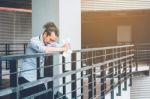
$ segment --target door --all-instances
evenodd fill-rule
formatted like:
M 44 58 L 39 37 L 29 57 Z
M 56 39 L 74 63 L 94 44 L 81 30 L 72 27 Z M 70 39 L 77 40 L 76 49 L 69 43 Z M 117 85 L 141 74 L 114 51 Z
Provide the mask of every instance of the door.
M 120 25 L 122 26 L 118 26 L 117 29 L 117 40 L 118 44 L 126 44 L 131 43 L 132 39 L 131 41 L 131 26 L 129 25 Z

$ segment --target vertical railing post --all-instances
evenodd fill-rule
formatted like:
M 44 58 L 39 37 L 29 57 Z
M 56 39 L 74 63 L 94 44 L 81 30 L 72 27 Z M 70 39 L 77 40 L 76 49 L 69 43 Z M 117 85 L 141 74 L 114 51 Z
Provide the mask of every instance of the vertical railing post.
M 101 88 L 100 93 L 100 99 L 105 99 L 105 89 L 106 85 L 105 87 L 106 76 L 105 78 L 106 74 L 105 65 L 101 65 L 100 68 L 100 72 L 101 70 L 100 75 L 101 75 L 100 78 L 100 83 L 101 87 L 99 88 Z M 103 54 L 102 61 L 103 63 L 106 59 L 106 50 L 103 50 Z
M 111 99 L 114 99 L 114 62 L 111 62 L 110 65 L 110 70 L 109 68 L 110 75 L 110 79 L 111 93 Z M 111 58 L 113 61 L 114 57 L 114 49 L 112 49 L 112 53 Z
M 38 57 L 36 58 L 37 66 L 37 79 L 40 79 L 40 57 Z
M 135 58 L 134 56 L 135 60 L 136 66 L 136 71 L 138 71 L 138 50 L 137 46 L 139 45 L 135 45 L 134 54 L 135 52 Z
M 76 99 L 77 96 L 76 91 L 77 88 L 76 83 L 76 74 L 72 74 L 71 76 L 71 80 L 74 81 L 71 85 L 72 94 L 72 98 L 70 99 Z M 76 54 L 78 53 L 72 53 L 71 60 L 71 64 L 72 62 L 71 66 L 72 64 L 71 69 L 73 71 L 77 70 L 76 69 Z
M 23 44 L 23 49 L 24 55 L 26 53 L 26 49 L 25 51 L 26 47 L 26 43 Z
M 117 96 L 121 96 L 121 60 L 118 60 L 118 91 Z M 122 57 L 121 56 L 121 48 L 118 48 L 117 52 L 118 50 L 118 58 Z
M 94 90 L 95 88 L 94 93 L 95 97 L 97 93 L 96 92 L 96 66 L 94 69 L 94 76 L 93 74 L 94 78 Z M 95 56 L 94 60 L 94 64 L 96 64 L 96 50 L 94 56 Z
M 0 88 L 1 90 L 2 82 L 2 61 L 0 59 Z
M 148 61 L 149 71 L 149 77 L 150 75 L 150 48 L 148 48 L 148 55 L 147 53 L 148 57 Z
M 92 69 L 90 69 L 89 68 L 88 73 L 90 76 L 88 76 L 88 96 L 89 98 L 88 99 L 92 98 Z M 88 52 L 89 56 L 88 57 L 88 65 L 91 66 L 92 60 L 91 62 L 92 58 L 91 60 L 91 54 L 90 53 L 92 52 Z
M 88 91 L 89 97 L 89 99 L 91 99 L 93 96 L 93 89 L 92 91 L 93 87 L 93 83 L 92 85 L 93 81 L 93 70 L 92 72 L 93 69 L 92 68 L 88 70 L 88 74 L 90 74 L 90 76 L 88 78 L 88 85 L 89 93 Z M 92 66 L 92 52 L 89 52 L 90 54 L 88 58 L 89 58 L 88 61 L 88 65 L 91 66 Z
M 96 67 L 94 67 L 93 70 L 93 96 L 96 97 Z M 92 61 L 92 65 L 96 63 L 95 60 L 96 62 L 96 51 L 93 51 L 92 57 L 93 55 Z
M 8 55 L 8 44 L 5 44 L 5 55 Z M 5 61 L 6 65 L 6 69 L 8 69 L 8 61 L 7 60 Z
M 81 94 L 81 99 L 83 99 L 83 93 L 84 91 L 83 90 L 84 86 L 83 88 L 84 84 L 83 79 L 81 79 L 81 92 L 82 96 Z M 84 68 L 84 61 L 83 63 L 84 56 L 83 55 L 85 54 L 81 53 L 81 68 Z M 81 71 L 81 77 L 83 77 L 83 72 L 85 71 Z
M 62 73 L 64 73 L 66 71 L 65 66 L 65 58 L 66 57 L 62 56 Z M 66 94 L 66 86 L 67 85 L 63 86 L 63 98 L 65 98 Z M 63 77 L 63 84 L 67 83 L 66 82 L 66 77 Z
M 111 72 L 110 76 L 110 80 L 111 92 L 111 99 L 114 99 L 114 75 L 113 71 L 114 73 L 113 64 L 114 63 L 110 63 L 110 64 L 112 67 L 110 69 L 110 74 Z
M 124 59 L 123 68 L 124 75 L 123 73 L 124 77 L 124 86 L 123 90 L 127 90 L 127 59 Z M 127 56 L 128 55 L 127 50 L 128 52 L 127 46 L 125 49 L 125 56 Z
M 52 67 L 53 63 L 53 56 L 45 56 L 44 61 L 45 61 L 44 64 L 44 77 L 53 77 L 53 65 Z
M 83 92 L 84 88 L 83 77 L 83 72 L 85 71 L 81 71 L 81 78 L 82 76 L 81 83 L 81 92 L 82 96 L 81 94 L 81 99 L 83 99 L 84 95 L 83 93 L 84 91 Z M 82 52 L 81 54 L 81 68 L 84 68 L 84 64 L 83 59 L 84 59 L 83 54 Z
M 132 58 L 132 56 L 129 62 L 129 69 L 130 77 L 130 81 L 129 86 L 132 86 L 132 60 L 133 62 Z
M 10 87 L 17 87 L 18 86 L 17 83 L 18 80 L 17 77 L 18 79 L 17 74 L 17 60 L 11 60 L 9 61 L 10 65 Z M 16 93 L 12 93 L 11 95 L 11 99 L 17 99 L 17 97 L 18 97 Z
M 7 44 L 7 55 L 10 55 L 10 44 Z M 9 61 L 7 61 L 7 65 L 6 69 L 10 69 L 9 68 L 10 64 L 9 66 Z
M 132 69 L 133 61 L 133 57 L 131 57 L 129 61 L 129 75 L 130 77 L 129 82 L 129 86 L 132 86 Z M 134 51 L 133 47 L 131 47 L 130 52 L 130 54 L 134 54 L 133 51 Z
M 53 65 L 53 56 L 45 56 L 44 61 L 45 61 L 44 64 L 44 77 L 53 77 L 53 68 L 55 68 L 51 65 Z M 48 91 L 47 97 L 49 97 L 49 99 L 54 99 L 54 90 L 49 92 Z M 53 89 L 53 81 L 49 81 L 51 82 L 48 82 L 48 88 L 46 89 Z
M 117 75 L 118 73 L 118 69 L 117 64 L 118 66 L 118 61 L 116 61 L 114 62 L 115 66 L 114 68 L 115 70 L 114 75 Z M 118 54 L 117 49 L 116 47 L 114 50 L 114 58 L 118 58 Z
M 100 86 L 101 90 L 100 92 L 101 94 L 100 99 L 105 99 L 105 76 L 104 78 L 105 74 L 105 65 L 101 65 L 100 69 L 101 71 L 101 83 L 100 81 L 101 88 Z
M 150 75 L 150 63 L 149 65 L 149 77 Z
M 124 77 L 124 86 L 123 90 L 127 90 L 127 67 L 126 63 L 123 63 L 123 67 L 124 75 L 123 73 Z

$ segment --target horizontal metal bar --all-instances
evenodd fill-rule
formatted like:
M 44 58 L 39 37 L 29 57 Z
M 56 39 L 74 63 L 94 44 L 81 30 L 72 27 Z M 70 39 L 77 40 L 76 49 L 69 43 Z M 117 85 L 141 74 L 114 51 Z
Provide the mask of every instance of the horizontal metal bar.
M 92 51 L 105 50 L 112 49 L 123 48 L 130 47 L 134 47 L 134 45 L 130 44 L 132 45 L 128 45 L 114 46 L 105 47 L 95 48 L 91 48 L 79 50 L 73 51 L 76 52 L 85 52 Z
M 2 89 L 0 92 L 0 96 L 8 95 L 12 93 L 17 92 L 17 88 L 19 88 L 20 91 L 28 88 L 36 86 L 40 84 L 47 83 L 53 80 L 52 79 L 51 77 L 47 77 L 45 78 L 40 79 L 37 81 L 30 82 L 23 84 L 17 86 L 17 87 Z
M 26 44 L 28 43 L 0 43 L 0 45 L 21 45 Z
M 11 55 L 3 56 L 5 55 L 1 56 L 0 55 L 0 60 L 4 61 L 7 60 L 17 60 L 27 58 L 34 58 L 48 55 L 56 55 L 56 53 L 51 53 L 47 54 L 41 53 L 37 53 L 35 54 L 27 55 L 23 54 Z M 58 54 L 59 54 L 59 53 L 58 52 Z
M 110 63 L 116 61 L 123 59 L 130 58 L 128 57 L 133 57 L 133 55 L 129 55 L 127 56 L 123 56 L 125 57 L 118 58 L 111 60 L 106 61 L 101 63 L 95 64 L 94 64 L 91 66 L 87 66 L 83 68 L 79 69 L 78 69 L 75 71 L 69 71 L 62 74 L 57 75 L 52 78 L 55 79 L 56 79 L 64 77 L 68 75 L 76 74 L 76 73 L 80 72 L 91 69 L 96 67 Z
M 15 87 L 9 87 L 11 88 L 1 89 L 0 92 L 0 97 L 11 94 L 12 93 L 16 92 L 17 88 Z
M 92 64 L 96 66 L 87 66 L 83 68 L 77 70 L 73 72 L 72 71 L 66 72 L 68 73 L 63 73 L 63 75 L 61 74 L 57 76 L 60 78 L 60 76 L 64 77 L 67 75 L 75 74 L 75 73 L 87 70 L 91 69 L 95 67 L 96 67 L 107 64 L 120 60 L 122 60 L 126 58 L 132 57 L 133 55 L 134 54 L 130 55 L 124 57 L 118 58 L 111 60 L 106 61 L 101 63 L 96 64 Z M 10 73 L 12 74 L 21 73 L 19 72 L 24 72 L 34 70 L 36 69 L 29 69 L 31 70 L 27 70 L 18 72 Z M 49 67 L 53 65 L 51 65 L 49 66 L 37 68 L 38 69 L 44 68 L 48 68 Z M 105 70 L 108 69 L 113 68 L 111 67 L 107 67 L 109 68 L 105 68 Z M 1 76 L 9 75 L 11 74 L 4 74 Z M 54 77 L 55 79 L 58 77 Z M 123 63 L 125 62 L 120 62 Z M 59 63 L 58 66 L 60 65 Z M 63 76 L 64 74 L 65 76 Z M 70 62 L 69 61 L 69 63 L 70 63 Z M 118 63 L 118 65 L 119 65 L 119 64 Z
M 41 95 L 45 93 L 47 93 L 54 90 L 50 89 L 52 88 L 45 90 L 32 95 L 28 96 L 22 99 L 28 99 L 33 98 L 37 96 Z
M 38 53 L 30 55 L 26 55 L 22 54 L 23 55 L 19 54 L 21 55 L 14 55 L 0 56 L 0 60 L 4 61 L 5 60 L 11 60 L 20 59 L 29 58 L 33 58 L 43 56 L 56 55 L 61 53 L 55 52 L 57 53 L 47 53 L 49 54 L 42 53 Z M 86 52 L 91 51 L 104 50 L 112 49 L 121 48 L 129 47 L 133 47 L 135 45 L 124 45 L 122 46 L 116 46 L 108 47 L 94 48 L 86 49 L 78 50 L 74 50 L 73 53 L 78 52 Z

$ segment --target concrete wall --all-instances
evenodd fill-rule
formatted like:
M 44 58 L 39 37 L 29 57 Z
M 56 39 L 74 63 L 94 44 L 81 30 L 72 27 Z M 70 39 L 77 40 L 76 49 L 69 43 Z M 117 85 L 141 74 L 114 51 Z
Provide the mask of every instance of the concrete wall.
M 45 1 L 37 0 L 32 0 L 32 36 L 34 36 L 38 35 L 43 32 L 43 26 L 46 22 L 53 21 L 58 27 L 59 25 L 59 0 L 43 0 Z

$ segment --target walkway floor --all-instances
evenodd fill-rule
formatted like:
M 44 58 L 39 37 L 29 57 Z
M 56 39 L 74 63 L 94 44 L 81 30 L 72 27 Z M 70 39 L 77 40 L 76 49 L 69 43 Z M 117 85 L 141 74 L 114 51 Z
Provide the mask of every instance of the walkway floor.
M 137 78 L 133 78 L 133 84 L 131 88 L 131 99 L 150 99 L 150 77 L 135 77 Z

